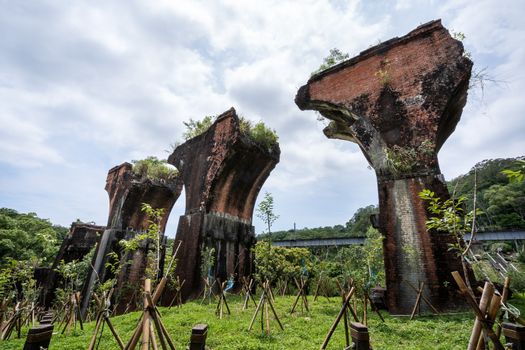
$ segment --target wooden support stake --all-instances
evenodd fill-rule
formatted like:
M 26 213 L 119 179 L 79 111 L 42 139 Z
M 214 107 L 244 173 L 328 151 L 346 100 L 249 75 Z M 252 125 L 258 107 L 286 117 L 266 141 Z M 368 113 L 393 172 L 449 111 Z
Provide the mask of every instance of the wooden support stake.
M 373 302 L 370 297 L 368 293 L 369 292 L 366 292 L 366 296 L 370 303 L 372 310 L 378 315 L 382 322 L 386 322 L 385 321 L 380 311 Z
M 413 320 L 414 317 L 416 312 L 419 308 L 421 300 L 422 294 L 423 294 L 424 282 L 420 282 L 419 285 L 419 289 L 417 292 L 417 296 L 415 304 L 410 317 L 410 320 Z M 366 323 L 365 324 L 366 326 Z
M 349 306 L 349 302 L 351 298 L 355 291 L 355 287 L 352 287 L 347 295 L 345 299 L 342 307 L 340 311 L 330 329 L 322 345 L 321 344 L 320 350 L 324 350 L 327 346 L 339 322 L 344 315 L 345 309 Z
M 458 286 L 461 292 L 466 299 L 467 302 L 473 310 L 478 320 L 481 320 L 481 325 L 486 331 L 488 336 L 491 340 L 496 350 L 504 350 L 504 348 L 492 329 L 485 321 L 485 316 L 483 312 L 479 308 L 476 302 L 474 297 L 469 289 L 466 285 L 458 271 L 453 271 L 452 275 Z
M 294 302 L 292 308 L 290 312 L 291 314 L 294 312 L 298 302 L 301 298 L 302 303 L 301 305 L 305 307 L 306 311 L 309 312 L 308 303 L 308 301 L 305 293 L 306 281 L 301 278 L 299 283 L 295 277 L 294 280 L 298 289 L 298 293 Z
M 150 327 L 150 320 L 148 300 L 147 299 L 146 294 L 151 292 L 151 280 L 146 278 L 144 286 L 144 315 L 142 321 L 142 341 L 141 350 L 149 350 Z
M 504 281 L 504 284 L 501 296 L 501 304 L 506 305 L 508 297 L 510 285 L 510 278 L 506 277 Z M 501 325 L 503 321 L 503 313 L 501 313 L 498 319 L 498 325 L 497 323 L 495 334 L 496 332 L 496 336 L 499 340 L 501 333 L 502 327 Z
M 261 311 L 261 327 L 264 331 L 264 314 L 266 308 L 266 314 L 268 315 L 267 303 L 268 303 L 273 314 L 281 329 L 281 330 L 285 330 L 276 312 L 272 302 L 269 296 L 270 290 L 269 286 L 269 282 L 263 283 L 263 291 L 259 303 L 258 303 L 254 314 L 252 318 L 249 326 L 247 331 L 251 331 L 252 328 L 259 311 Z M 269 331 L 269 325 L 268 327 L 268 333 Z M 269 319 L 266 320 L 269 322 Z
M 428 297 L 427 299 L 423 293 L 421 295 L 422 300 L 432 309 L 435 314 L 440 314 L 440 313 L 432 304 L 429 300 Z M 409 282 L 407 280 L 407 284 L 417 293 L 418 293 L 418 289 Z
M 242 310 L 246 310 L 250 299 L 253 301 L 255 307 L 256 305 L 257 307 L 257 303 L 254 298 L 251 292 L 253 285 L 254 280 L 250 278 L 249 283 L 247 278 L 243 277 L 243 293 L 245 294 L 245 298 Z
M 348 305 L 348 308 L 353 317 L 355 322 L 360 322 L 356 312 L 355 309 L 356 309 L 356 305 L 354 303 L 354 306 L 350 305 Z M 340 291 L 340 294 L 344 296 L 346 295 L 346 293 L 343 287 L 340 283 L 339 280 L 336 280 L 336 283 Z
M 487 316 L 486 321 L 491 326 L 493 325 L 498 311 L 499 311 L 501 304 L 501 296 L 497 294 L 493 294 L 492 300 L 490 301 L 490 305 L 488 308 Z M 478 343 L 476 349 L 479 350 L 484 350 L 486 342 L 488 339 L 486 335 L 486 331 L 483 330 L 483 334 L 479 337 Z
M 490 282 L 486 282 L 483 291 L 480 301 L 479 308 L 483 316 L 487 311 L 488 307 L 494 293 L 494 286 Z M 478 342 L 481 332 L 482 328 L 481 323 L 485 320 L 485 316 L 481 317 L 477 317 L 474 324 L 471 335 L 468 345 L 467 350 L 476 350 Z

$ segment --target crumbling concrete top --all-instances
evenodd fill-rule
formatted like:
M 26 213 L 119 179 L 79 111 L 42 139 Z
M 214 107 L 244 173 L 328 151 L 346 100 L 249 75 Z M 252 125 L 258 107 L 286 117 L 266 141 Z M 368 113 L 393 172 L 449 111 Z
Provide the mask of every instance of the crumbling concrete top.
M 280 151 L 278 143 L 269 148 L 262 146 L 241 132 L 239 120 L 234 107 L 219 116 L 206 132 L 187 141 L 176 148 L 167 160 L 178 169 L 184 183 L 186 198 L 186 214 L 191 214 L 195 212 L 215 212 L 245 220 L 250 225 L 256 198 L 262 186 L 272 170 L 279 161 Z
M 306 85 L 300 88 L 295 100 L 300 109 L 314 109 L 333 121 L 324 131 L 328 137 L 350 140 L 358 143 L 374 168 L 381 167 L 371 153 L 377 153 L 377 147 L 385 149 L 395 146 L 416 148 L 423 143 L 427 144 L 432 152 L 436 153 L 455 128 L 465 104 L 472 63 L 465 55 L 462 43 L 452 38 L 447 30 L 441 24 L 440 19 L 420 26 L 403 37 L 392 39 L 364 51 L 359 55 L 330 68 L 311 77 Z M 375 148 L 375 152 L 370 151 L 370 147 Z

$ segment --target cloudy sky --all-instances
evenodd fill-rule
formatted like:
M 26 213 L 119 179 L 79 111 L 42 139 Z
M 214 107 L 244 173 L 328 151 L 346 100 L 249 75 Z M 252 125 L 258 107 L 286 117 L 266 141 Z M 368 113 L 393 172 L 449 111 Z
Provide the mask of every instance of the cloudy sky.
M 487 158 L 512 157 L 525 154 L 525 21 L 525 4 L 522 0 L 380 1 L 367 0 L 263 1 L 183 1 L 179 0 L 133 1 L 34 1 L 0 0 L 0 206 L 37 214 L 65 227 L 78 218 L 106 225 L 109 200 L 104 188 L 107 171 L 116 164 L 153 155 L 166 159 L 170 144 L 181 140 L 183 120 L 219 114 L 233 106 L 248 119 L 264 122 L 279 133 L 282 159 L 262 189 L 273 194 L 279 219 L 274 229 L 290 229 L 295 221 L 298 228 L 344 224 L 359 207 L 377 203 L 375 176 L 356 145 L 342 141 L 326 139 L 322 133 L 323 126 L 312 112 L 301 112 L 293 102 L 296 91 L 318 67 L 330 49 L 336 47 L 354 56 L 371 45 L 405 34 L 422 23 L 441 18 L 445 27 L 466 34 L 465 45 L 475 63 L 475 70 L 484 69 L 500 83 L 487 85 L 483 94 L 478 90 L 472 91 L 458 127 L 438 155 L 442 171 L 448 180 L 467 171 L 477 162 Z M 184 202 L 181 198 L 173 210 L 167 233 L 173 236 Z M 263 229 L 262 222 L 254 219 L 257 232 Z

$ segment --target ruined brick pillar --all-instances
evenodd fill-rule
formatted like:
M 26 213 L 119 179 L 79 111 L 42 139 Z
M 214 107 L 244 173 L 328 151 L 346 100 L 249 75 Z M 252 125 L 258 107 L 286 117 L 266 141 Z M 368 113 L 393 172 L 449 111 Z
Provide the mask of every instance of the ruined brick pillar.
M 253 259 L 251 249 L 255 242 L 255 236 L 252 218 L 254 207 L 258 193 L 270 173 L 279 161 L 280 153 L 278 144 L 270 147 L 259 144 L 240 131 L 239 120 L 233 108 L 218 117 L 212 126 L 204 133 L 189 140 L 175 149 L 167 161 L 177 167 L 183 180 L 186 198 L 185 215 L 180 217 L 176 240 L 182 240 L 176 272 L 185 283 L 182 292 L 184 300 L 195 296 L 201 291 L 202 281 L 200 274 L 201 252 L 204 246 L 215 248 L 216 260 L 214 276 L 224 280 L 233 275 L 237 282 L 243 276 L 249 276 L 252 272 Z
M 472 63 L 464 54 L 462 43 L 454 39 L 438 20 L 422 25 L 403 37 L 392 39 L 364 51 L 359 55 L 313 76 L 298 92 L 295 100 L 300 109 L 316 110 L 331 121 L 324 131 L 327 137 L 356 142 L 377 174 L 380 213 L 379 218 L 380 231 L 385 235 L 384 246 L 387 286 L 387 302 L 390 312 L 397 314 L 409 314 L 414 304 L 416 295 L 405 282 L 417 285 L 418 281 L 425 282 L 430 299 L 437 307 L 448 308 L 454 304 L 453 292 L 447 288 L 447 281 L 453 286 L 450 271 L 461 270 L 460 259 L 449 251 L 447 244 L 451 242 L 450 235 L 426 231 L 425 225 L 428 215 L 425 202 L 418 197 L 419 192 L 426 188 L 446 197 L 448 192 L 438 164 L 437 153 L 457 124 L 466 101 Z
M 141 209 L 142 203 L 147 203 L 157 209 L 164 209 L 165 214 L 161 221 L 160 229 L 163 233 L 171 210 L 182 190 L 182 184 L 178 179 L 170 180 L 154 180 L 134 174 L 130 163 L 124 163 L 109 170 L 105 188 L 109 196 L 109 209 L 108 225 L 101 238 L 92 263 L 96 272 L 89 274 L 83 289 L 82 312 L 85 314 L 97 275 L 102 282 L 111 277 L 105 266 L 109 252 L 116 252 L 120 254 L 121 248 L 118 243 L 122 239 L 130 239 L 138 232 L 142 232 L 148 227 L 148 217 Z M 129 301 L 136 297 L 141 298 L 135 292 L 142 283 L 146 266 L 148 246 L 146 244 L 127 256 L 121 256 L 121 264 L 125 262 L 117 279 L 116 289 L 113 295 L 117 300 L 116 312 L 121 313 L 125 310 Z
M 66 264 L 76 260 L 81 261 L 100 240 L 102 233 L 105 229 L 105 227 L 78 221 L 72 223 L 69 232 L 62 242 L 51 268 L 45 272 L 45 277 L 37 282 L 41 288 L 40 299 L 40 304 L 50 308 L 55 296 L 55 291 L 61 283 L 59 275 L 56 270 L 62 260 Z

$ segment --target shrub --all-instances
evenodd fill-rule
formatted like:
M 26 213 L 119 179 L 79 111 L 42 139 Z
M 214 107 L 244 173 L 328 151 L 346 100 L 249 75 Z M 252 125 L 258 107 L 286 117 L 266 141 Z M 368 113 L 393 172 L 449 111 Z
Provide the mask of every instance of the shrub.
M 255 263 L 257 271 L 255 275 L 257 280 L 260 282 L 267 280 L 274 282 L 279 278 L 283 278 L 291 280 L 295 277 L 299 278 L 302 274 L 307 276 L 313 272 L 313 265 L 311 252 L 307 249 L 303 248 L 288 248 L 272 246 L 270 242 L 264 241 L 256 243 L 255 250 Z
M 349 59 L 349 55 L 348 53 L 344 53 L 338 49 L 334 48 L 329 50 L 329 55 L 323 59 L 323 63 L 320 65 L 318 69 L 311 73 L 312 76 L 319 73 L 348 59 Z
M 141 160 L 132 160 L 133 166 L 132 170 L 134 174 L 138 175 L 142 178 L 147 178 L 153 180 L 162 180 L 166 181 L 174 179 L 178 176 L 178 171 L 175 167 L 170 167 L 165 160 L 160 160 L 153 156 L 150 156 L 145 159 Z
M 183 137 L 186 141 L 202 134 L 208 130 L 213 123 L 215 117 L 211 116 L 206 116 L 201 120 L 195 120 L 191 119 L 187 122 L 183 122 L 184 126 L 186 127 L 186 131 L 183 133 Z
M 525 292 L 525 275 L 522 271 L 518 272 L 514 271 L 509 271 L 508 275 L 511 281 L 511 288 L 515 291 L 520 293 Z
M 258 122 L 250 129 L 247 134 L 252 140 L 268 149 L 270 153 L 272 149 L 278 142 L 278 137 L 275 131 L 265 126 L 264 122 Z
M 239 119 L 239 125 L 241 133 L 247 136 L 255 142 L 271 151 L 273 147 L 278 141 L 278 137 L 275 131 L 267 127 L 262 121 L 254 124 L 249 120 L 241 116 Z M 188 140 L 202 134 L 208 130 L 213 123 L 215 117 L 207 116 L 200 121 L 191 119 L 187 122 L 183 122 L 186 128 L 186 132 L 183 133 L 183 139 Z
M 507 243 L 503 242 L 496 242 L 498 243 L 493 243 L 490 247 L 491 252 L 495 253 L 497 252 L 501 252 L 507 254 L 513 251 L 513 249 L 511 245 Z

